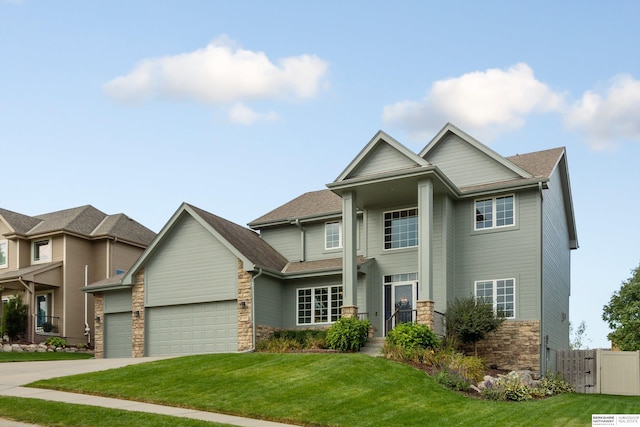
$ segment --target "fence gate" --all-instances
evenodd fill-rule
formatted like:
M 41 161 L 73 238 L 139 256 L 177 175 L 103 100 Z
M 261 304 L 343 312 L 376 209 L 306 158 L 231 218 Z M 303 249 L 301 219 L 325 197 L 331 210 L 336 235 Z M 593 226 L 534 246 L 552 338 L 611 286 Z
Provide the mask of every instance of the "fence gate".
M 564 350 L 557 352 L 556 356 L 557 368 L 557 373 L 562 375 L 563 379 L 573 385 L 578 393 L 582 393 L 593 394 L 597 393 L 597 350 Z
M 640 396 L 640 351 L 604 351 L 600 350 L 598 355 L 599 359 L 600 373 L 599 377 L 600 393 L 605 394 L 625 395 Z

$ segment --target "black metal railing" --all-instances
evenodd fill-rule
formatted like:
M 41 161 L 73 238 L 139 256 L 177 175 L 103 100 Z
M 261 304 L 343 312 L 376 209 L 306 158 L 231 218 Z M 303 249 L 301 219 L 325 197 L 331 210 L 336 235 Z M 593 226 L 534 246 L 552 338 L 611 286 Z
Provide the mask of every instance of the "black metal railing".
M 386 332 L 388 332 L 394 328 L 398 324 L 402 323 L 415 322 L 417 318 L 417 309 L 396 309 L 394 313 L 390 317 L 386 319 Z
M 55 316 L 51 316 L 37 315 L 36 318 L 36 333 L 58 333 L 59 329 L 58 327 L 60 318 Z

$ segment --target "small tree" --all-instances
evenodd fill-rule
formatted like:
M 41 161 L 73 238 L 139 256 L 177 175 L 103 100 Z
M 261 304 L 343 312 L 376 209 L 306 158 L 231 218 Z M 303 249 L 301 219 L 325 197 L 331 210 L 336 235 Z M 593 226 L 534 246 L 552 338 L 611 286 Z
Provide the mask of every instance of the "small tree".
M 603 313 L 602 317 L 613 331 L 607 336 L 621 351 L 633 351 L 640 350 L 640 266 L 632 270 L 632 277 L 622 284 L 619 290 L 613 294 L 608 304 L 603 307 Z
M 569 349 L 572 350 L 578 350 L 582 349 L 586 345 L 586 341 L 591 341 L 586 335 L 586 324 L 584 320 L 579 323 L 579 324 L 575 330 L 573 324 L 569 321 L 569 332 L 570 336 Z
M 445 319 L 448 339 L 452 337 L 465 344 L 473 344 L 475 353 L 477 356 L 477 349 L 476 345 L 478 341 L 485 339 L 488 334 L 498 329 L 505 319 L 503 312 L 494 312 L 492 304 L 481 299 L 477 299 L 472 296 L 471 297 L 456 300 L 448 305 L 445 315 Z
M 18 294 L 14 298 L 9 299 L 4 309 L 2 327 L 3 325 L 3 334 L 8 335 L 11 340 L 16 340 L 20 336 L 25 334 L 27 327 L 28 306 L 23 303 L 22 299 Z

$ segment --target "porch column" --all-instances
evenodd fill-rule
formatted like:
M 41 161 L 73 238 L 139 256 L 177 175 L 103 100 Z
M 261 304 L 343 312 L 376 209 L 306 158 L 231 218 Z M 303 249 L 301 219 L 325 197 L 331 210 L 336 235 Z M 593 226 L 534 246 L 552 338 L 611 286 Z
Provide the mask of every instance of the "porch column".
M 418 209 L 419 223 L 418 228 L 419 232 L 418 261 L 418 289 L 417 312 L 417 323 L 426 324 L 433 329 L 433 312 L 434 308 L 433 295 L 433 251 L 432 247 L 433 225 L 433 183 L 429 178 L 418 182 Z
M 346 317 L 352 317 L 357 316 L 357 218 L 356 195 L 354 192 L 345 192 L 342 196 L 342 213 L 343 219 L 342 223 L 343 231 L 343 263 L 342 267 L 343 279 L 343 300 L 342 315 Z

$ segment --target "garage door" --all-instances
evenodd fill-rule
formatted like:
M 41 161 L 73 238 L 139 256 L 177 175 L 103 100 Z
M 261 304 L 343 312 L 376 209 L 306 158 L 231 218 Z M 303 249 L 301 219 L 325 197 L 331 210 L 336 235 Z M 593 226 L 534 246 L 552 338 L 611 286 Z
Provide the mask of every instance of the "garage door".
M 206 353 L 237 352 L 237 301 L 232 301 L 204 303 L 157 307 L 149 307 L 145 309 L 146 355 L 151 356 L 180 355 Z
M 132 317 L 131 312 L 126 312 L 122 313 L 110 313 L 104 315 L 104 358 L 132 357 Z

